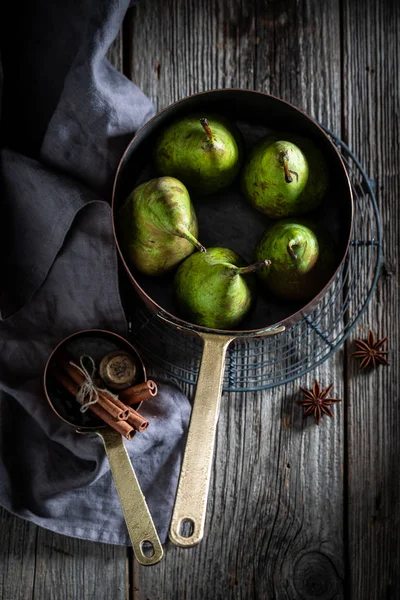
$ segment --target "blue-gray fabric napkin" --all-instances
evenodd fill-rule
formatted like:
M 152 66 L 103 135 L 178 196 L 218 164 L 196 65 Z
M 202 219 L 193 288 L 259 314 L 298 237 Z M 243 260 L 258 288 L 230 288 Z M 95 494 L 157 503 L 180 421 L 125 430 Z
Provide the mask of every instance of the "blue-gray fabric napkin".
M 151 103 L 139 89 L 111 66 L 104 56 L 120 28 L 130 0 L 69 0 L 60 4 L 42 0 L 27 4 L 14 23 L 12 16 L 1 15 L 2 102 L 1 119 L 1 200 L 0 223 L 1 256 L 0 323 L 0 504 L 14 514 L 61 534 L 127 546 L 130 542 L 102 443 L 96 435 L 80 436 L 51 411 L 42 391 L 42 374 L 47 359 L 54 346 L 66 336 L 81 329 L 104 328 L 127 336 L 127 326 L 120 298 L 117 259 L 112 233 L 109 193 L 118 161 L 133 133 L 155 113 Z M 160 380 L 158 397 L 144 404 L 143 413 L 150 421 L 149 429 L 125 443 L 161 538 L 164 542 L 170 521 L 190 407 L 187 399 L 173 383 Z

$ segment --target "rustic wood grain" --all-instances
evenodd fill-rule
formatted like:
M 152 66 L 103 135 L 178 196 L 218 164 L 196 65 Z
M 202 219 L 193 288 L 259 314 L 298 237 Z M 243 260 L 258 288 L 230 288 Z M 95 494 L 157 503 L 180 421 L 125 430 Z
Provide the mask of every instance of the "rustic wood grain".
M 39 528 L 37 539 L 35 573 L 33 592 L 29 597 L 33 600 L 42 600 L 46 598 L 53 600 L 111 600 L 124 600 L 127 596 L 127 588 L 126 549 L 122 547 L 84 541 L 55 534 Z
M 398 2 L 355 2 L 345 0 L 343 4 L 344 78 L 344 113 L 345 135 L 350 145 L 360 158 L 370 176 L 375 180 L 383 227 L 383 263 L 377 291 L 366 313 L 352 337 L 366 338 L 369 327 L 380 337 L 389 336 L 390 367 L 381 367 L 374 372 L 360 374 L 357 369 L 357 361 L 348 360 L 348 536 L 351 585 L 350 594 L 354 600 L 382 598 L 395 599 L 400 598 L 400 491 L 398 458 L 400 450 L 399 383 L 399 238 L 400 154 L 399 131 L 399 101 L 400 7 Z M 349 353 L 355 349 L 349 343 Z
M 122 27 L 119 33 L 114 41 L 111 45 L 106 55 L 111 64 L 115 67 L 118 71 L 123 72 L 123 34 Z
M 135 565 L 134 586 L 136 600 L 228 598 L 325 598 L 343 598 L 344 564 L 343 521 L 343 426 L 341 405 L 335 407 L 335 419 L 317 427 L 310 421 L 302 421 L 302 411 L 294 402 L 298 397 L 299 385 L 311 385 L 315 376 L 323 383 L 333 382 L 338 398 L 343 394 L 342 352 L 309 376 L 273 391 L 242 394 L 224 394 L 217 437 L 216 455 L 209 501 L 205 538 L 197 548 L 183 550 L 168 544 L 165 560 L 148 570 Z M 138 3 L 133 16 L 132 33 L 132 78 L 160 108 L 190 93 L 218 87 L 247 87 L 270 92 L 292 102 L 340 133 L 340 18 L 338 2 L 330 2 L 330 10 L 324 10 L 319 2 L 246 3 L 235 0 L 223 3 L 210 0 L 201 3 L 175 0 L 162 4 L 151 1 Z
M 27 522 L 12 516 L 0 507 L 0 527 L 1 533 L 0 556 L 0 600 L 24 600 L 32 597 L 32 592 L 35 576 L 35 570 L 36 566 L 35 557 L 35 552 L 38 528 Z

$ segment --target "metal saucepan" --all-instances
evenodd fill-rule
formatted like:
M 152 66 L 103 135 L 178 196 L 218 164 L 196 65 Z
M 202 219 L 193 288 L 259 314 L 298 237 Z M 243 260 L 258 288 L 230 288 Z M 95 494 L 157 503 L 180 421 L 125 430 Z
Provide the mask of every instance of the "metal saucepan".
M 151 565 L 158 563 L 163 558 L 163 549 L 137 478 L 128 455 L 121 435 L 98 419 L 89 411 L 82 413 L 78 403 L 52 376 L 51 369 L 56 359 L 57 354 L 62 348 L 78 358 L 84 354 L 89 355 L 97 362 L 106 354 L 115 350 L 126 351 L 137 359 L 137 365 L 142 374 L 141 381 L 146 381 L 146 371 L 141 358 L 133 346 L 119 335 L 104 330 L 87 330 L 73 334 L 62 341 L 52 352 L 47 362 L 44 373 L 44 388 L 47 399 L 54 412 L 64 421 L 76 429 L 78 433 L 95 433 L 102 439 L 109 462 L 135 556 L 140 564 Z M 135 410 L 140 409 L 141 403 L 134 406 Z
M 187 547 L 197 544 L 203 538 L 208 493 L 227 346 L 235 339 L 250 336 L 277 335 L 313 309 L 332 283 L 347 253 L 352 228 L 353 212 L 352 192 L 346 169 L 335 147 L 317 123 L 295 107 L 275 97 L 263 93 L 239 89 L 226 89 L 205 92 L 180 100 L 159 113 L 138 132 L 129 145 L 118 167 L 113 187 L 113 220 L 115 237 L 120 256 L 132 284 L 148 308 L 169 324 L 190 335 L 198 335 L 203 341 L 203 352 L 183 462 L 169 534 L 171 541 L 180 546 Z M 335 239 L 337 246 L 337 262 L 329 280 L 312 300 L 305 305 L 287 304 L 260 297 L 253 312 L 243 322 L 241 330 L 227 331 L 208 329 L 181 319 L 175 311 L 172 293 L 172 276 L 156 278 L 146 277 L 130 269 L 119 244 L 118 209 L 135 186 L 158 175 L 152 170 L 152 155 L 155 139 L 160 130 L 175 119 L 191 113 L 203 115 L 220 114 L 235 120 L 244 135 L 247 150 L 261 137 L 272 131 L 297 133 L 313 140 L 330 164 L 330 190 L 324 204 L 310 217 L 325 224 Z M 230 189 L 210 197 L 192 197 L 199 223 L 199 238 L 203 245 L 230 247 L 251 263 L 253 250 L 267 226 L 266 218 L 250 207 L 240 194 L 239 185 L 237 181 Z M 191 528 L 189 535 L 183 533 Z

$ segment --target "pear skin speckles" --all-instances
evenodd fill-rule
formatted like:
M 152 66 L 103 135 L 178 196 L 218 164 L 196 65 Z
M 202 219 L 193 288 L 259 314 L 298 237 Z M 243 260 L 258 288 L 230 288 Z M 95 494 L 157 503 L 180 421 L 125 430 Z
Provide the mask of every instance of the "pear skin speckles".
M 298 200 L 308 181 L 309 171 L 307 159 L 300 148 L 294 144 L 283 139 L 276 139 L 276 136 L 268 136 L 258 142 L 251 152 L 243 170 L 242 179 L 242 189 L 249 202 L 260 212 L 273 219 L 285 217 L 296 213 L 298 206 Z
M 181 119 L 167 126 L 160 134 L 156 141 L 154 151 L 154 162 L 157 172 L 161 175 L 168 175 L 176 177 L 192 190 L 198 193 L 211 194 L 231 184 L 237 176 L 241 166 L 243 150 L 243 142 L 241 133 L 235 124 L 222 117 L 213 115 L 203 119 L 204 115 L 192 115 Z M 212 133 L 211 139 L 200 121 L 207 121 L 207 125 Z
M 174 268 L 200 245 L 197 240 L 198 230 L 197 218 L 187 189 L 180 181 L 171 177 L 160 177 L 139 186 L 133 190 L 118 213 L 118 234 L 124 256 L 130 267 L 148 275 L 160 275 Z
M 209 248 L 206 253 L 197 253 L 190 256 L 180 265 L 175 276 L 174 285 L 175 300 L 181 316 L 195 324 L 217 329 L 233 329 L 241 322 L 248 312 L 252 304 L 255 286 L 254 274 L 242 275 L 238 274 L 238 267 L 243 267 L 247 265 L 241 257 L 231 250 L 223 248 Z

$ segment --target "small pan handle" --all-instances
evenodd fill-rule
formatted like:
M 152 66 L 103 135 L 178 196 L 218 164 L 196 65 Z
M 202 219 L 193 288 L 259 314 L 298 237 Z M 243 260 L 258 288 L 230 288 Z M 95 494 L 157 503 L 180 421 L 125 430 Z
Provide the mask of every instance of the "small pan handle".
M 201 333 L 204 345 L 194 402 L 190 422 L 184 457 L 179 480 L 174 509 L 169 534 L 170 540 L 175 544 L 182 547 L 190 547 L 199 543 L 203 537 L 209 486 L 214 450 L 216 431 L 219 414 L 226 352 L 229 345 L 234 338 L 227 335 L 221 335 Z M 189 537 L 182 535 L 181 528 L 186 522 L 193 531 Z
M 137 478 L 120 434 L 109 427 L 95 432 L 102 438 L 122 508 L 132 545 L 134 554 L 138 562 L 143 565 L 152 565 L 157 563 L 163 558 L 163 549 Z M 150 542 L 153 552 L 151 556 L 146 556 L 143 549 L 144 542 Z

